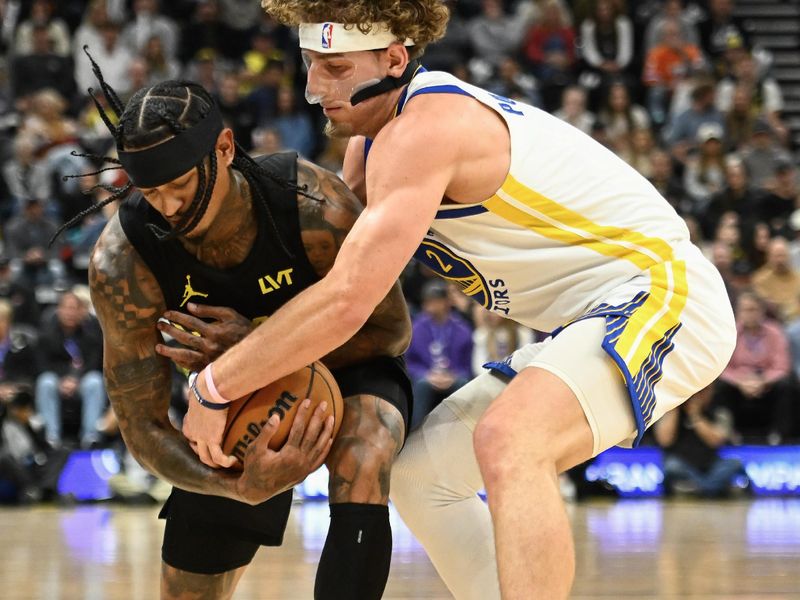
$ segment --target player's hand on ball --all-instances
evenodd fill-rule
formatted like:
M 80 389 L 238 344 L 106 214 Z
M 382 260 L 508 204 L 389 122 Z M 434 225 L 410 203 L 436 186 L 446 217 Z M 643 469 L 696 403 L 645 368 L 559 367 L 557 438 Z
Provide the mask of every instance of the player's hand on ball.
M 237 462 L 235 457 L 225 455 L 221 447 L 228 410 L 211 410 L 200 405 L 194 397 L 193 392 L 188 390 L 188 409 L 184 418 L 182 430 L 183 434 L 189 441 L 191 447 L 203 463 L 212 468 L 228 468 Z M 198 387 L 202 384 L 198 380 Z
M 176 347 L 160 344 L 155 347 L 157 352 L 173 361 L 176 365 L 189 371 L 200 371 L 208 364 L 217 358 L 225 351 L 240 341 L 252 331 L 252 322 L 231 308 L 188 303 L 187 308 L 191 314 L 178 311 L 166 311 L 163 316 L 166 321 L 162 320 L 156 325 L 160 331 L 176 340 L 182 346 Z
M 253 443 L 249 445 L 245 454 L 243 472 L 237 484 L 237 490 L 243 501 L 253 505 L 260 503 L 299 483 L 322 465 L 332 446 L 334 422 L 333 415 L 325 418 L 326 402 L 322 402 L 312 412 L 310 400 L 306 399 L 301 404 L 293 422 L 286 442 L 277 452 L 268 447 L 270 440 L 277 430 L 280 420 L 276 414 L 270 417 Z

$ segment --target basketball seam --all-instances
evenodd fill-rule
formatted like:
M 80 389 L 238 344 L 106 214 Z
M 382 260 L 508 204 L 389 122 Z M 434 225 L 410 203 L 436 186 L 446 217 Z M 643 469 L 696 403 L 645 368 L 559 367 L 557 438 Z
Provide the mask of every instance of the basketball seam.
M 324 382 L 327 387 L 329 392 L 330 402 L 332 406 L 332 411 L 334 418 L 334 427 L 336 420 L 337 416 L 336 411 L 336 403 L 334 400 L 334 396 L 331 385 L 325 377 L 321 377 L 322 381 Z M 331 376 L 333 379 L 333 375 L 331 372 Z

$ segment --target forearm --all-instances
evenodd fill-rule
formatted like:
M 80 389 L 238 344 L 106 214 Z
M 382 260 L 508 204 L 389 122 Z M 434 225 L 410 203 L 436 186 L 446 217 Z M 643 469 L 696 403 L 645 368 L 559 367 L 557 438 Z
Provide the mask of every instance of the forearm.
M 182 434 L 173 428 L 169 422 L 151 422 L 132 431 L 122 430 L 123 437 L 132 455 L 152 473 L 181 489 L 202 494 L 221 496 L 236 500 L 241 500 L 237 493 L 238 474 L 230 471 L 210 468 L 203 464 L 189 446 Z
M 345 343 L 361 328 L 370 312 L 360 311 L 353 304 L 358 300 L 357 295 L 349 294 L 340 288 L 329 276 L 309 288 L 286 304 L 239 343 L 227 351 L 213 363 L 213 377 L 220 394 L 227 398 L 238 398 L 286 375 L 290 374 L 330 353 Z

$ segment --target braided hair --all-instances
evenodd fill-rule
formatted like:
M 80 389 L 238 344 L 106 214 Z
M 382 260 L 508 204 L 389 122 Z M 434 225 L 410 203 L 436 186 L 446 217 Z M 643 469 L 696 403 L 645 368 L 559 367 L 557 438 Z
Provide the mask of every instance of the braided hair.
M 119 149 L 139 150 L 158 145 L 201 121 L 212 111 L 215 101 L 208 91 L 199 84 L 188 81 L 165 81 L 142 89 L 135 93 L 124 107 L 114 91 L 105 81 L 99 67 L 84 47 L 100 86 L 111 108 L 120 120 L 116 127 L 90 88 L 89 92 L 104 122 L 111 132 Z M 299 186 L 261 166 L 235 141 L 235 154 L 231 165 L 242 173 L 254 195 L 264 207 L 276 237 L 289 256 L 293 255 L 283 241 L 269 205 L 258 184 L 258 180 L 268 179 L 285 188 L 316 201 L 321 200 L 307 193 L 307 185 Z M 152 224 L 147 225 L 159 239 L 165 241 L 187 233 L 197 226 L 208 206 L 217 176 L 216 154 L 213 147 L 208 156 L 209 179 L 206 183 L 206 159 L 197 164 L 199 181 L 196 195 L 184 216 L 171 230 L 164 230 Z M 91 188 L 87 194 L 99 188 L 111 193 L 109 197 L 85 210 L 60 227 L 54 236 L 53 241 L 66 229 L 80 222 L 85 216 L 95 213 L 111 202 L 126 197 L 134 187 L 130 181 L 120 188 L 100 183 Z M 78 153 L 86 158 L 101 159 L 116 165 L 85 174 L 69 176 L 64 178 L 92 176 L 108 170 L 122 168 L 118 159 Z

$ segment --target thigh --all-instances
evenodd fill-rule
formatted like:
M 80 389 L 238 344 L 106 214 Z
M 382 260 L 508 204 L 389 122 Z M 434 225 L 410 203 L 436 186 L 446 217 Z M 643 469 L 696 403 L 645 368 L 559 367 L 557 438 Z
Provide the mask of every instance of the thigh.
M 260 545 L 274 546 L 281 545 L 291 505 L 292 491 L 285 492 L 261 504 L 253 506 L 222 497 L 198 494 L 174 488 L 158 516 L 166 521 L 162 552 L 162 560 L 173 569 L 204 575 L 216 575 L 232 571 L 249 564 Z
M 524 348 L 512 359 L 512 365 L 522 370 L 518 377 L 525 376 L 529 398 L 527 402 L 535 403 L 530 410 L 539 413 L 536 417 L 542 426 L 562 430 L 575 429 L 578 437 L 585 424 L 591 431 L 591 456 L 595 456 L 604 450 L 634 437 L 637 430 L 630 397 L 624 379 L 615 363 L 602 347 L 606 332 L 605 318 L 591 318 L 574 323 L 562 331 L 554 338 Z M 567 441 L 565 432 L 560 438 Z

